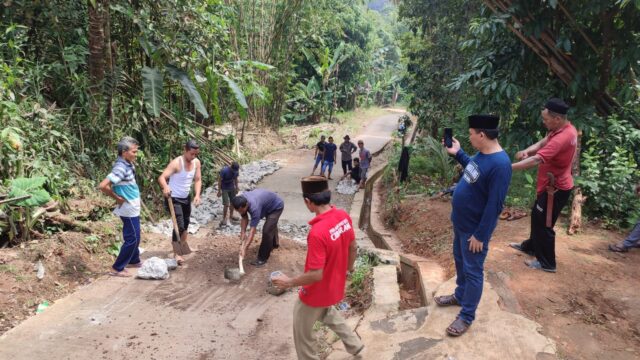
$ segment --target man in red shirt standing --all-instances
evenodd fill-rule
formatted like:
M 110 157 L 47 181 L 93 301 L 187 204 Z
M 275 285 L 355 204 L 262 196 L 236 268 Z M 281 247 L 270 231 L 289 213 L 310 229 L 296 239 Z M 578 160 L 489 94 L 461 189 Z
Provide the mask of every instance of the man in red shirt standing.
M 537 177 L 537 198 L 532 209 L 531 218 L 531 231 L 529 239 L 521 243 L 511 243 L 511 247 L 536 257 L 535 259 L 525 261 L 526 265 L 534 269 L 539 269 L 549 272 L 556 273 L 555 244 L 555 233 L 553 228 L 560 213 L 567 203 L 574 185 L 571 170 L 577 147 L 577 130 L 567 118 L 568 105 L 562 100 L 557 98 L 548 99 L 541 113 L 544 126 L 549 130 L 545 138 L 516 154 L 516 159 L 520 161 L 511 165 L 513 170 L 521 170 L 531 168 L 539 165 Z M 548 199 L 552 199 L 550 225 L 547 220 Z M 556 183 L 551 185 L 551 179 Z
M 307 240 L 308 247 L 304 273 L 294 279 L 283 275 L 273 278 L 272 283 L 276 288 L 283 289 L 299 286 L 299 298 L 295 305 L 293 329 L 295 346 L 298 360 L 320 359 L 314 349 L 313 327 L 316 321 L 324 323 L 340 337 L 348 353 L 358 355 L 364 347 L 360 339 L 348 326 L 339 312 L 334 306 L 343 299 L 346 280 L 347 270 L 352 271 L 356 257 L 357 251 L 352 221 L 347 213 L 330 205 L 331 195 L 326 178 L 319 176 L 309 176 L 301 180 L 303 199 L 308 209 L 317 215 L 309 223 L 311 227 Z

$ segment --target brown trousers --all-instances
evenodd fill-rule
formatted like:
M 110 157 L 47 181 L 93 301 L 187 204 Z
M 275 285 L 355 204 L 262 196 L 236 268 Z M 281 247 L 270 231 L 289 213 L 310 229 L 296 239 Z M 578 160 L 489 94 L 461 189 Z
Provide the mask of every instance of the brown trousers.
M 349 327 L 340 313 L 333 306 L 327 307 L 312 307 L 304 304 L 299 298 L 294 307 L 293 318 L 293 327 L 294 341 L 297 355 L 299 360 L 320 360 L 313 347 L 314 341 L 313 332 L 313 328 L 316 321 L 320 321 L 336 333 L 344 343 L 346 351 L 352 355 L 357 352 L 364 346 L 359 338 Z

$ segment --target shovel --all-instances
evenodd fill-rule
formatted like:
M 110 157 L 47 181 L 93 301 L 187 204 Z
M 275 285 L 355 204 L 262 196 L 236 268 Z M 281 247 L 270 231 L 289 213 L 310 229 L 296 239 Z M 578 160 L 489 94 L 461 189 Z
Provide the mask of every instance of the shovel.
M 175 215 L 175 211 L 172 199 L 168 197 L 167 201 L 171 216 L 173 224 L 173 229 L 178 241 L 176 242 L 172 241 L 172 246 L 175 254 L 181 256 L 190 254 L 191 250 L 187 242 L 182 240 L 181 239 L 178 228 L 177 220 Z
M 226 279 L 236 281 L 240 280 L 240 279 L 245 273 L 243 266 L 243 257 L 240 253 L 238 259 L 239 267 L 237 268 L 231 268 L 225 269 L 224 276 Z M 244 239 L 241 244 L 241 250 L 244 246 Z

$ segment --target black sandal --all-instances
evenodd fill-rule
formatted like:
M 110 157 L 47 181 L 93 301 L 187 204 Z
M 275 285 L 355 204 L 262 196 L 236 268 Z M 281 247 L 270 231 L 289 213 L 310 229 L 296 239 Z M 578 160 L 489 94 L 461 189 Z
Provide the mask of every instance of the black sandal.
M 434 302 L 440 306 L 460 306 L 460 304 L 456 299 L 454 294 L 450 295 L 440 296 L 434 297 Z
M 454 321 L 452 322 L 450 326 L 446 329 L 447 334 L 451 336 L 456 337 L 463 335 L 469 328 L 471 326 L 459 317 Z
M 628 248 L 625 247 L 620 245 L 621 244 L 613 244 L 609 245 L 609 250 L 613 252 L 625 253 L 628 252 Z

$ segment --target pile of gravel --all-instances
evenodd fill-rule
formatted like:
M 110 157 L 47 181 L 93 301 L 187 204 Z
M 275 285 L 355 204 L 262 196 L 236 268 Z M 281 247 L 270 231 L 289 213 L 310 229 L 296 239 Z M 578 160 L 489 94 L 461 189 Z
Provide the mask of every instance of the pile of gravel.
M 190 234 L 195 234 L 201 226 L 205 225 L 214 220 L 220 219 L 222 215 L 223 209 L 222 199 L 217 197 L 218 187 L 217 182 L 213 186 L 205 189 L 201 196 L 201 204 L 197 207 L 192 207 L 190 223 L 188 230 Z M 246 191 L 255 189 L 257 183 L 264 177 L 277 171 L 280 167 L 275 161 L 259 160 L 241 166 L 238 180 L 240 191 Z M 160 233 L 170 236 L 172 231 L 172 223 L 170 219 L 166 219 L 155 224 L 147 224 L 146 227 L 149 232 Z
M 279 233 L 291 239 L 302 243 L 306 243 L 307 235 L 310 228 L 309 225 L 298 225 L 281 220 L 280 220 L 278 224 Z M 240 232 L 240 225 L 232 222 L 229 226 L 216 227 L 216 233 L 219 234 L 229 236 L 239 236 Z M 262 221 L 258 224 L 256 236 L 260 236 L 265 221 Z
M 359 185 L 352 179 L 345 179 L 339 181 L 336 187 L 336 191 L 341 194 L 349 195 L 353 195 L 354 194 L 358 191 Z

